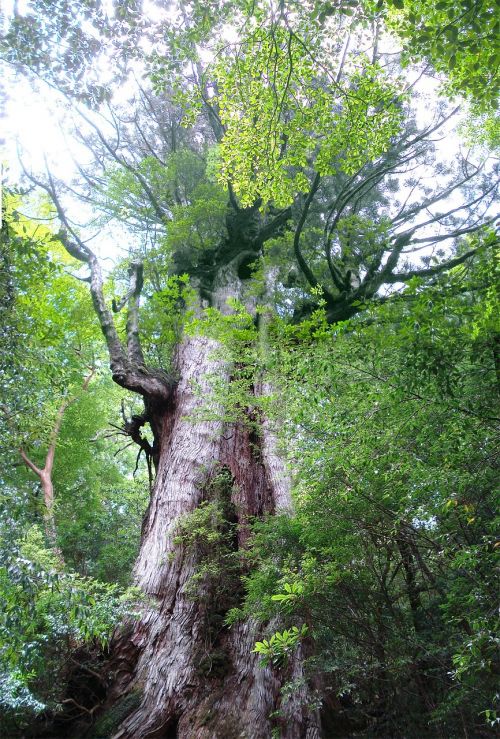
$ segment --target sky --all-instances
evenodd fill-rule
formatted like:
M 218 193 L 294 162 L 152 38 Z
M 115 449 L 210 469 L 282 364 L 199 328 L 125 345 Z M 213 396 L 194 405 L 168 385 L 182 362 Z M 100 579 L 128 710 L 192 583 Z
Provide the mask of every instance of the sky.
M 4 76 L 7 89 L 4 106 L 3 129 L 5 140 L 3 159 L 4 165 L 4 185 L 14 187 L 27 183 L 22 169 L 41 176 L 48 168 L 55 177 L 65 182 L 71 182 L 77 175 L 75 161 L 87 161 L 89 157 L 88 151 L 73 136 L 74 118 L 63 97 L 43 83 L 32 83 L 22 76 L 13 74 L 10 69 Z M 74 198 L 67 197 L 64 204 L 73 221 L 82 224 L 81 236 L 91 239 L 90 245 L 109 267 L 118 259 L 129 252 L 122 244 L 130 242 L 124 241 L 125 229 L 119 224 L 97 229 L 84 227 L 96 217 L 92 210 Z M 27 214 L 36 214 L 36 200 Z M 125 236 L 130 239 L 128 232 Z
M 84 146 L 76 141 L 72 133 L 74 122 L 67 101 L 59 94 L 42 82 L 33 83 L 7 68 L 4 72 L 4 87 L 3 104 L 2 131 L 5 141 L 2 158 L 5 183 L 16 186 L 23 180 L 23 167 L 35 173 L 45 172 L 47 165 L 56 178 L 69 182 L 77 175 L 75 160 L 88 161 L 88 153 Z M 104 259 L 116 260 L 126 252 L 121 245 L 131 243 L 129 234 L 124 241 L 124 229 L 120 226 L 96 230 L 84 229 L 81 235 L 93 237 L 91 245 Z M 423 95 L 417 107 L 418 122 L 422 125 L 428 122 L 430 112 L 434 107 L 438 83 L 429 79 L 419 85 Z M 457 135 L 449 131 L 445 139 L 437 143 L 439 156 L 442 161 L 454 156 L 461 144 Z M 65 204 L 75 221 L 83 223 L 92 219 L 92 212 L 74 199 L 69 198 Z M 12 0 L 8 0 L 2 24 L 12 7 Z

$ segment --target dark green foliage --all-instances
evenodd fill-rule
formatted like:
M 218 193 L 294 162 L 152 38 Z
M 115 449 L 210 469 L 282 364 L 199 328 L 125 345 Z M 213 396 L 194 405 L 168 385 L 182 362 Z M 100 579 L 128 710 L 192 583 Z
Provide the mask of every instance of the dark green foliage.
M 495 719 L 495 685 L 498 671 L 496 631 L 498 498 L 496 494 L 499 390 L 496 369 L 497 306 L 493 260 L 478 257 L 472 269 L 459 268 L 427 290 L 412 284 L 398 303 L 375 311 L 366 319 L 326 329 L 319 314 L 307 329 L 280 328 L 276 381 L 287 401 L 279 404 L 283 422 L 296 429 L 296 441 L 289 444 L 296 481 L 296 517 L 271 519 L 255 525 L 251 551 L 256 567 L 247 580 L 246 613 L 260 613 L 262 620 L 281 612 L 282 623 L 308 623 L 315 654 L 309 665 L 311 676 L 320 673 L 336 701 L 335 720 L 364 736 L 459 736 L 465 724 L 474 736 L 488 735 L 488 727 Z
M 0 527 L 3 539 L 10 538 L 8 551 L 0 550 L 0 682 L 2 686 L 0 701 L 0 729 L 14 737 L 42 711 L 51 712 L 64 698 L 71 672 L 70 665 L 78 647 L 85 643 L 97 645 L 102 649 L 106 646 L 116 625 L 124 616 L 134 614 L 133 602 L 138 593 L 81 576 L 64 568 L 52 550 L 46 548 L 41 530 L 34 526 L 22 538 L 4 537 L 9 522 L 1 518 Z
M 217 593 L 217 602 L 222 615 L 233 604 L 239 590 L 240 557 L 237 551 L 237 519 L 235 507 L 231 500 L 233 481 L 230 471 L 224 466 L 216 466 L 203 486 L 207 499 L 191 512 L 181 517 L 177 525 L 175 543 L 190 552 L 196 558 L 196 569 L 188 585 L 191 596 L 201 601 L 205 600 L 210 601 L 214 593 Z M 210 623 L 209 630 L 217 631 L 223 619 L 217 611 L 206 615 Z

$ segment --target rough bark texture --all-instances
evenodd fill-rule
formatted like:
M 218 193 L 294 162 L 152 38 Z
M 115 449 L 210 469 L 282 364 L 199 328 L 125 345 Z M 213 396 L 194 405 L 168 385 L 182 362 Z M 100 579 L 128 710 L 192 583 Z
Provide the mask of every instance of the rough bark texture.
M 262 668 L 252 649 L 260 634 L 256 623 L 250 620 L 226 627 L 226 611 L 240 604 L 242 592 L 238 562 L 226 573 L 221 567 L 216 578 L 199 577 L 193 593 L 193 576 L 200 575 L 200 551 L 178 538 L 181 518 L 214 495 L 214 479 L 230 481 L 222 507 L 227 542 L 235 553 L 247 543 L 250 517 L 291 510 L 290 481 L 277 449 L 276 438 L 265 418 L 259 435 L 249 425 L 223 422 L 223 412 L 205 415 L 211 400 L 210 377 L 216 375 L 229 381 L 230 372 L 212 340 L 202 336 L 186 336 L 178 348 L 175 371 L 176 382 L 160 370 L 145 366 L 139 338 L 138 310 L 142 279 L 142 265 L 133 262 L 130 267 L 130 290 L 115 310 L 128 303 L 126 346 L 120 339 L 104 297 L 102 274 L 97 258 L 73 231 L 74 241 L 63 232 L 60 237 L 69 253 L 88 265 L 91 296 L 108 349 L 113 380 L 123 387 L 144 396 L 145 411 L 125 433 L 137 435 L 147 419 L 155 436 L 152 454 L 157 474 L 143 528 L 140 551 L 135 570 L 136 581 L 150 600 L 139 618 L 118 638 L 113 648 L 114 677 L 107 703 L 115 717 L 96 726 L 95 738 L 146 739 L 176 737 L 187 739 L 265 739 L 277 734 L 283 739 L 317 739 L 320 734 L 318 712 L 312 707 L 300 650 L 285 670 Z M 188 271 L 201 296 L 225 314 L 231 311 L 226 302 L 229 297 L 241 299 L 252 313 L 257 305 L 255 296 L 245 294 L 244 283 L 251 277 L 251 265 L 261 251 L 263 242 L 283 226 L 290 214 L 284 210 L 268 223 L 262 220 L 259 204 L 227 214 L 228 239 L 197 264 L 182 268 L 183 253 L 173 255 L 179 272 Z M 285 701 L 280 689 L 291 680 L 295 686 Z M 257 395 L 268 392 L 264 383 L 254 389 Z M 55 196 L 54 202 L 65 226 L 64 214 Z
M 291 509 L 290 483 L 269 424 L 264 420 L 260 437 L 244 424 L 227 424 L 220 420 L 204 420 L 198 413 L 209 404 L 209 379 L 214 373 L 229 377 L 229 370 L 216 351 L 216 344 L 205 336 L 185 337 L 178 350 L 176 371 L 180 379 L 163 413 L 157 476 L 144 526 L 140 553 L 136 566 L 136 580 L 153 601 L 140 618 L 120 640 L 114 651 L 118 671 L 110 702 L 115 705 L 121 695 L 137 695 L 136 704 L 113 733 L 114 739 L 141 739 L 157 737 L 181 737 L 185 739 L 264 739 L 272 736 L 273 728 L 282 739 L 315 738 L 320 736 L 317 712 L 309 707 L 310 700 L 300 653 L 287 670 L 279 671 L 261 667 L 251 649 L 261 634 L 252 620 L 226 627 L 223 620 L 228 609 L 238 605 L 241 594 L 237 576 L 230 589 L 201 584 L 194 598 L 191 580 L 198 565 L 196 552 L 174 541 L 180 516 L 196 508 L 210 493 L 210 481 L 219 469 L 225 469 L 232 479 L 230 505 L 238 528 L 233 547 L 244 547 L 249 533 L 246 523 L 250 517 Z M 216 302 L 221 308 L 230 293 L 234 294 L 234 282 L 228 277 L 220 282 Z M 290 700 L 282 701 L 280 688 L 291 679 L 298 684 Z M 267 392 L 264 386 L 255 389 L 259 393 Z

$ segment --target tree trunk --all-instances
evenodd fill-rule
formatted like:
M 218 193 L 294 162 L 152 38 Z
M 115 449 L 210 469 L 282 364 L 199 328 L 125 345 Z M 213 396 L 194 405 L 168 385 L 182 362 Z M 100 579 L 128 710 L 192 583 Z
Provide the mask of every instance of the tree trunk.
M 67 410 L 78 397 L 73 396 L 63 400 L 59 406 L 54 424 L 49 437 L 49 444 L 45 459 L 44 467 L 40 468 L 29 458 L 23 448 L 18 449 L 27 468 L 34 472 L 39 478 L 43 492 L 44 506 L 44 522 L 47 541 L 58 557 L 61 564 L 64 565 L 64 560 L 62 552 L 57 543 L 57 530 L 54 512 L 54 489 L 52 475 L 55 457 L 56 447 L 64 416 Z M 82 390 L 86 392 L 96 369 L 92 368 L 82 385 Z
M 94 736 L 118 739 L 147 739 L 177 737 L 184 739 L 264 739 L 275 735 L 287 739 L 316 739 L 320 736 L 319 719 L 305 679 L 300 648 L 285 669 L 262 668 L 252 649 L 259 635 L 257 624 L 250 620 L 227 627 L 224 620 L 228 609 L 238 605 L 242 594 L 240 573 L 232 565 L 227 573 L 220 567 L 215 579 L 206 568 L 202 577 L 203 552 L 179 538 L 179 524 L 186 514 L 217 495 L 216 489 L 222 479 L 226 481 L 216 500 L 226 534 L 224 548 L 232 547 L 235 555 L 249 537 L 248 518 L 291 509 L 290 482 L 276 448 L 276 441 L 266 420 L 262 421 L 262 434 L 253 434 L 246 424 L 225 424 L 221 408 L 210 421 L 201 412 L 216 401 L 211 398 L 210 377 L 215 375 L 229 382 L 231 369 L 223 362 L 214 340 L 201 336 L 185 337 L 178 349 L 174 375 L 146 367 L 139 337 L 138 311 L 142 280 L 142 264 L 133 261 L 130 266 L 130 289 L 120 305 L 128 303 L 127 344 L 122 343 L 105 299 L 101 269 L 96 256 L 69 226 L 55 192 L 51 194 L 62 222 L 74 237 L 73 242 L 63 230 L 59 237 L 69 253 L 89 267 L 92 300 L 108 348 L 113 378 L 117 384 L 143 396 L 146 413 L 124 428 L 134 438 L 147 418 L 155 437 L 151 450 L 157 473 L 143 527 L 140 551 L 135 569 L 136 581 L 151 601 L 111 648 L 115 669 L 108 701 L 109 711 Z M 276 234 L 290 216 L 287 208 L 267 223 L 259 213 L 260 200 L 248 209 L 232 208 L 226 218 L 228 237 L 190 270 L 192 282 L 222 313 L 229 313 L 228 298 L 239 298 L 252 312 L 257 301 L 245 287 L 253 271 L 249 267 L 261 253 L 263 242 Z M 173 255 L 179 275 L 186 271 L 179 262 L 183 255 Z M 285 699 L 281 688 L 291 683 Z M 254 392 L 265 392 L 265 384 Z
M 175 541 L 179 518 L 213 495 L 213 478 L 223 469 L 231 480 L 228 510 L 238 527 L 231 545 L 235 550 L 244 546 L 249 534 L 248 518 L 291 509 L 290 482 L 268 423 L 263 421 L 261 435 L 255 434 L 244 424 L 227 424 L 220 420 L 204 420 L 200 413 L 210 400 L 210 375 L 229 376 L 230 370 L 216 352 L 217 344 L 204 336 L 186 337 L 177 350 L 176 368 L 179 381 L 167 405 L 161 409 L 155 425 L 161 428 L 160 449 L 156 481 L 143 527 L 141 547 L 135 569 L 136 581 L 152 602 L 115 645 L 116 678 L 109 700 L 121 722 L 112 734 L 115 739 L 146 739 L 174 737 L 185 739 L 262 739 L 276 735 L 284 739 L 315 738 L 320 736 L 317 710 L 312 708 L 300 651 L 286 669 L 263 668 L 252 650 L 255 642 L 261 635 L 256 624 L 249 620 L 227 627 L 223 621 L 228 609 L 239 605 L 242 593 L 239 575 L 227 575 L 231 582 L 216 584 L 201 580 L 193 597 L 193 580 L 200 559 L 196 550 Z M 219 308 L 234 290 L 227 281 L 217 294 Z M 293 680 L 292 698 L 284 700 L 281 695 L 283 684 Z M 255 390 L 264 393 L 265 386 Z

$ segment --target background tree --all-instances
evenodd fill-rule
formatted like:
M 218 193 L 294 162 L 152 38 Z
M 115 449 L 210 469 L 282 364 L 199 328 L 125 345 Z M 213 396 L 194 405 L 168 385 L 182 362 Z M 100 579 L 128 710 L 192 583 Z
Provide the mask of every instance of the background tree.
M 2 277 L 2 347 L 0 368 L 2 384 L 2 487 L 0 521 L 2 544 L 0 548 L 0 633 L 1 731 L 10 737 L 32 725 L 38 715 L 40 728 L 44 726 L 43 715 L 49 715 L 58 703 L 67 707 L 68 718 L 88 717 L 104 687 L 88 679 L 98 643 L 104 649 L 117 622 L 132 611 L 131 594 L 122 587 L 129 584 L 131 558 L 135 556 L 142 512 L 146 503 L 147 491 L 135 489 L 113 459 L 114 449 L 101 440 L 93 449 L 89 439 L 101 426 L 100 416 L 113 418 L 111 409 L 118 399 L 109 380 L 94 378 L 92 392 L 76 398 L 72 393 L 81 389 L 81 373 L 89 356 L 97 366 L 99 360 L 88 292 L 65 271 L 69 262 L 47 226 L 24 215 L 21 196 L 7 194 L 4 204 L 1 251 L 4 267 Z M 25 465 L 18 449 L 22 443 L 23 456 L 40 471 L 44 459 L 47 481 L 55 493 L 49 510 L 39 494 L 39 481 Z M 102 542 L 109 529 L 116 530 L 115 542 Z M 91 518 L 92 530 L 86 531 Z M 97 459 L 102 469 L 95 469 Z

